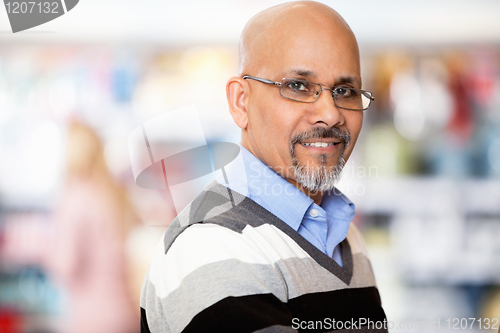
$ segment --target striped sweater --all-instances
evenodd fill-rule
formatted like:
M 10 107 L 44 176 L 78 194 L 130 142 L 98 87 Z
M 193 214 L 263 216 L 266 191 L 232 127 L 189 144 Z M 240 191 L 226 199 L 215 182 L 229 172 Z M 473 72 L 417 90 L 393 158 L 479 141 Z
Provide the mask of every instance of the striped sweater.
M 378 330 L 385 318 L 362 236 L 352 223 L 346 238 L 341 244 L 343 265 L 339 266 L 336 262 L 312 245 L 284 222 L 250 199 L 215 182 L 210 185 L 176 217 L 164 235 L 154 254 L 144 282 L 141 297 L 141 332 L 288 332 L 307 331 L 312 328 L 322 331 L 343 328 L 335 332 L 377 331 L 386 332 L 386 329 Z M 355 330 L 345 330 L 347 325 Z

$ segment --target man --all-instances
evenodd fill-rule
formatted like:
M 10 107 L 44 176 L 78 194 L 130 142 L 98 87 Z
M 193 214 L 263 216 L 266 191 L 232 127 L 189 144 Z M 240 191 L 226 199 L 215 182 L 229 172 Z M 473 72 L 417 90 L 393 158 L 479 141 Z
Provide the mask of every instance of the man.
M 369 92 L 361 90 L 361 82 L 358 45 L 352 31 L 339 14 L 329 7 L 312 1 L 299 1 L 275 6 L 258 14 L 246 24 L 240 42 L 240 74 L 227 82 L 227 98 L 232 117 L 241 130 L 241 150 L 242 164 L 228 167 L 218 183 L 212 183 L 171 223 L 154 256 L 144 283 L 141 299 L 142 332 L 294 332 L 308 330 L 385 331 L 385 319 L 362 237 L 351 223 L 354 213 L 354 205 L 334 187 L 344 163 L 350 156 L 362 126 L 363 112 L 373 99 Z

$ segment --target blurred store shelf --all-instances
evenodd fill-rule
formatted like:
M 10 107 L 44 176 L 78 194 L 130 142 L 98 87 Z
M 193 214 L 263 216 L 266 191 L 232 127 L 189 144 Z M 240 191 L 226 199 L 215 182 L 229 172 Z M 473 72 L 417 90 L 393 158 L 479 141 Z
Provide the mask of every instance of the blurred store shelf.
M 362 182 L 365 187 L 363 195 L 353 196 L 357 207 L 365 214 L 381 214 L 423 216 L 440 216 L 453 214 L 466 216 L 493 216 L 500 217 L 500 179 L 453 179 L 441 177 L 390 177 L 392 178 L 368 179 Z
M 398 270 L 408 282 L 429 284 L 440 283 L 456 285 L 466 283 L 491 285 L 500 284 L 500 261 L 496 260 L 500 255 L 500 180 L 476 180 L 470 179 L 459 181 L 447 179 L 413 177 L 365 181 L 366 193 L 353 201 L 357 203 L 357 208 L 366 216 L 385 216 Z
M 190 45 L 227 44 L 234 45 L 239 37 L 239 33 L 249 18 L 261 10 L 283 2 L 275 0 L 248 1 L 244 0 L 227 0 L 205 1 L 199 0 L 177 1 L 144 0 L 139 3 L 131 0 L 87 0 L 81 2 L 69 13 L 40 27 L 16 34 L 15 39 L 10 32 L 6 11 L 0 11 L 0 42 L 26 42 L 49 43 L 60 42 L 75 43 L 102 42 L 111 43 L 160 44 L 185 47 Z M 500 38 L 500 2 L 493 0 L 478 0 L 474 1 L 456 0 L 402 0 L 352 0 L 348 2 L 324 0 L 322 2 L 333 7 L 347 20 L 361 43 L 369 45 L 394 44 L 402 45 L 423 44 L 496 43 Z

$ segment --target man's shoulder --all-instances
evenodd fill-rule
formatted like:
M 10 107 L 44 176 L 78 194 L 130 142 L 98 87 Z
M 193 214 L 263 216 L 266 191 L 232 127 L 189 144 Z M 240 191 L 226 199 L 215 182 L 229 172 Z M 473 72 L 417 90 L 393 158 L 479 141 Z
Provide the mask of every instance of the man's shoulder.
M 301 257 L 308 256 L 290 236 L 291 231 L 283 231 L 284 225 L 278 218 L 250 199 L 217 183 L 212 183 L 176 217 L 164 234 L 151 261 L 151 267 L 168 267 L 172 269 L 185 268 L 189 271 L 205 265 L 209 265 L 219 262 L 235 260 L 244 263 L 272 265 L 276 261 L 285 258 L 294 257 L 301 253 Z
M 183 209 L 171 223 L 166 232 L 163 239 L 164 249 L 165 253 L 168 252 L 173 243 L 178 241 L 176 240 L 181 234 L 188 238 L 191 233 L 196 234 L 198 229 L 204 227 L 199 225 L 207 225 L 218 232 L 224 234 L 226 228 L 241 232 L 245 225 L 245 219 L 240 217 L 240 215 L 248 215 L 249 213 L 242 213 L 243 207 L 240 206 L 246 198 L 240 194 L 216 182 L 212 182 L 192 201 Z M 193 231 L 184 235 L 188 229 Z M 217 225 L 225 228 L 215 228 Z
M 146 311 L 148 324 L 155 325 L 167 323 L 172 332 L 180 332 L 189 324 L 205 321 L 207 316 L 219 316 L 228 311 L 243 311 L 248 308 L 246 302 L 250 302 L 250 306 L 261 298 L 276 298 L 277 302 L 286 302 L 287 296 L 286 287 L 281 276 L 275 267 L 273 259 L 258 245 L 259 237 L 249 237 L 247 233 L 240 233 L 215 223 L 195 223 L 185 228 L 166 251 L 162 240 L 152 258 L 142 289 L 141 306 Z

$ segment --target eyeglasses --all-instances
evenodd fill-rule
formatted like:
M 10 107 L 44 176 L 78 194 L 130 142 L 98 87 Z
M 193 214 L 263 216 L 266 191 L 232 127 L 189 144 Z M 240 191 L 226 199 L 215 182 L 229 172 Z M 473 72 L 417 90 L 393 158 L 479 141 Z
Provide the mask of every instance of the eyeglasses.
M 331 92 L 335 105 L 339 108 L 357 111 L 364 111 L 369 107 L 374 98 L 371 92 L 364 90 L 341 86 L 336 87 L 326 86 L 331 88 L 323 88 L 325 85 L 300 79 L 284 78 L 279 82 L 261 78 L 254 77 L 246 75 L 241 78 L 246 79 L 252 79 L 267 84 L 279 86 L 280 95 L 285 98 L 294 101 L 308 103 L 313 103 L 318 100 L 323 90 L 327 90 Z

